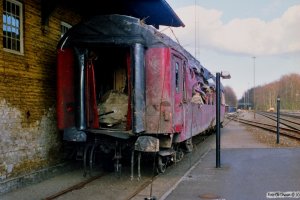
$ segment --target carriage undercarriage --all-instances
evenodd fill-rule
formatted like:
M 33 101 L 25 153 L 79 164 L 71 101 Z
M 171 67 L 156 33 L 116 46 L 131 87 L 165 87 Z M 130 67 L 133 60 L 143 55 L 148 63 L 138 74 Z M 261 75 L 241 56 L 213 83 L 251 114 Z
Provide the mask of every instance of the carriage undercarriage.
M 120 178 L 122 171 L 122 165 L 125 153 L 125 157 L 130 158 L 130 177 L 133 181 L 135 174 L 135 170 L 137 170 L 137 179 L 141 180 L 141 160 L 143 155 L 153 158 L 153 168 L 157 174 L 164 173 L 169 165 L 181 161 L 186 153 L 193 152 L 193 148 L 192 137 L 180 143 L 173 143 L 170 148 L 159 148 L 159 139 L 150 135 L 144 135 L 137 137 L 126 131 L 122 132 L 114 130 L 106 130 L 96 129 L 94 130 L 88 130 L 87 133 L 89 139 L 84 144 L 83 148 L 77 153 L 82 155 L 83 176 L 92 176 L 96 165 L 101 163 L 101 155 L 107 155 L 112 162 L 110 167 L 112 167 L 115 174 Z M 211 130 L 208 130 L 204 133 L 211 133 Z M 127 155 L 129 151 L 131 155 Z M 103 162 L 107 162 L 107 160 Z
M 141 177 L 141 159 L 143 154 L 147 154 L 147 156 L 151 156 L 155 162 L 154 166 L 157 173 L 164 173 L 168 165 L 173 162 L 177 162 L 182 159 L 184 154 L 182 149 L 176 148 L 177 152 L 174 148 L 158 150 L 160 149 L 146 150 L 145 148 L 143 152 L 141 148 L 136 148 L 136 137 L 131 137 L 126 139 L 116 138 L 109 138 L 103 139 L 104 136 L 94 135 L 94 139 L 86 142 L 81 150 L 80 154 L 82 155 L 83 169 L 83 176 L 87 175 L 92 176 L 95 165 L 99 164 L 99 160 L 95 160 L 100 157 L 96 154 L 104 154 L 108 155 L 113 163 L 113 169 L 118 178 L 121 174 L 122 170 L 122 166 L 123 152 L 130 152 L 131 178 L 132 181 L 134 178 L 135 167 L 137 167 L 137 178 L 140 179 Z M 152 136 L 140 136 L 143 137 L 150 137 L 154 139 Z

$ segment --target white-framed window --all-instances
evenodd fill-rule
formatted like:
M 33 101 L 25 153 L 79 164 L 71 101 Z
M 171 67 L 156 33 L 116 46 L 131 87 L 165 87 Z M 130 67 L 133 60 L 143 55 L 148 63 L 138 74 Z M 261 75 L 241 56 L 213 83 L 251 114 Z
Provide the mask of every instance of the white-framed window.
M 63 35 L 73 26 L 67 23 L 62 21 L 61 24 L 61 37 L 63 37 Z
M 14 0 L 3 0 L 3 48 L 8 51 L 15 53 L 18 53 L 23 54 L 23 7 L 22 3 L 19 2 Z

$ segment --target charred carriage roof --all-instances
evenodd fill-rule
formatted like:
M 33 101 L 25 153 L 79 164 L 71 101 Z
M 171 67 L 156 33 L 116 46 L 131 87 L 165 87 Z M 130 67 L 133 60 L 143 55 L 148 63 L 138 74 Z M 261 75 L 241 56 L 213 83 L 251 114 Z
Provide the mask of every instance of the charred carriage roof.
M 164 34 L 157 31 L 154 27 L 144 24 L 143 21 L 133 17 L 122 15 L 114 15 L 107 15 L 95 16 L 72 27 L 64 36 L 58 44 L 58 48 L 62 48 L 66 46 L 80 46 L 91 47 L 101 45 L 110 44 L 125 45 L 130 45 L 136 43 L 142 43 L 145 47 L 162 46 L 167 46 L 172 48 L 180 52 L 184 55 L 191 61 L 190 65 L 199 67 L 200 63 L 189 53 L 177 43 L 170 38 Z
M 82 45 L 87 46 L 93 46 L 103 44 L 121 44 L 128 45 L 136 43 L 140 43 L 147 47 L 154 46 L 172 46 L 178 48 L 180 46 L 171 39 L 165 35 L 159 32 L 151 26 L 144 24 L 143 21 L 133 17 L 122 15 L 105 15 L 101 16 L 95 16 L 86 21 L 78 24 L 72 28 L 70 30 L 64 37 L 61 41 L 59 45 L 72 45 L 78 46 Z
M 101 16 L 95 16 L 72 27 L 64 36 L 58 44 L 58 48 L 70 47 L 74 46 L 81 47 L 89 47 L 91 48 L 104 45 L 121 45 L 129 46 L 136 43 L 142 44 L 146 47 L 169 47 L 179 52 L 186 57 L 191 67 L 196 68 L 200 72 L 204 79 L 208 80 L 210 78 L 214 79 L 214 77 L 207 69 L 202 66 L 198 60 L 197 60 L 179 44 L 174 41 L 166 35 L 160 32 L 153 27 L 145 24 L 140 20 L 133 17 L 122 15 L 103 15 Z
M 136 43 L 140 43 L 148 47 L 153 42 L 154 36 L 154 29 L 142 23 L 139 19 L 132 17 L 120 15 L 106 15 L 102 16 L 95 16 L 86 21 L 84 21 L 71 28 L 69 32 L 66 33 L 64 37 L 58 45 L 85 46 L 95 46 L 103 44 L 109 44 L 130 45 Z

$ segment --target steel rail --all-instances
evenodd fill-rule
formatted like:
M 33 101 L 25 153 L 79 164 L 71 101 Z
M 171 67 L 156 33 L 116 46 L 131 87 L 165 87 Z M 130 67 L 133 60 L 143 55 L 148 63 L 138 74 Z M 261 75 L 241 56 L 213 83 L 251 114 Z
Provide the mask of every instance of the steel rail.
M 136 190 L 125 198 L 124 200 L 130 200 L 139 194 L 140 192 L 153 183 L 153 181 L 160 175 L 158 174 L 156 175 L 148 180 L 144 183 Z
M 300 123 L 293 121 L 287 119 L 283 117 L 280 117 L 280 121 L 281 121 L 280 123 L 286 126 L 295 130 L 300 131 L 300 128 L 297 128 L 292 125 L 285 123 L 287 122 L 290 123 L 300 126 Z M 259 114 L 274 121 L 277 121 L 276 116 L 272 115 L 273 114 L 269 114 L 262 112 L 257 112 L 257 114 Z M 284 121 L 285 121 L 285 122 L 281 122 Z
M 278 131 L 274 130 L 275 129 L 276 129 L 276 126 L 274 125 L 266 124 L 258 122 L 256 122 L 248 120 L 236 118 L 237 119 L 231 119 L 233 120 L 242 123 L 265 130 L 275 133 Z M 281 131 L 280 134 L 294 139 L 300 140 L 300 132 L 290 129 L 285 128 L 281 128 L 279 128 L 285 132 Z M 273 127 L 274 129 L 272 129 Z
M 89 183 L 90 183 L 104 176 L 104 175 L 108 175 L 105 173 L 103 173 L 97 176 L 92 177 L 86 180 L 80 182 L 67 188 L 56 193 L 45 198 L 42 199 L 45 200 L 52 200 L 57 198 L 61 196 L 74 190 L 78 190 L 82 188 Z

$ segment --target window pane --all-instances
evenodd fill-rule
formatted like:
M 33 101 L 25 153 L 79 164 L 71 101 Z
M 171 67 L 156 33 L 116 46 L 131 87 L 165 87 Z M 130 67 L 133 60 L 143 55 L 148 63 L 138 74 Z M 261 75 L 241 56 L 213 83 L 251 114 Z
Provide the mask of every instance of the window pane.
M 12 48 L 11 46 L 12 50 L 16 50 L 16 41 L 14 40 L 12 40 Z
M 13 16 L 12 18 L 12 25 L 15 26 L 16 26 L 16 20 Z
M 16 16 L 20 16 L 20 10 L 19 12 L 20 8 L 19 6 L 16 6 Z
M 11 26 L 7 26 L 7 31 L 10 35 L 11 31 Z
M 6 9 L 9 13 L 11 10 L 11 3 L 7 1 L 7 7 Z
M 9 24 L 10 26 L 11 22 L 11 16 L 8 15 L 7 18 L 7 24 Z
M 11 13 L 14 14 L 16 13 L 15 9 L 15 5 L 13 4 L 12 3 L 12 8 Z
M 15 20 L 16 23 L 16 27 L 19 27 L 19 18 L 16 18 L 16 22 Z
M 11 49 L 11 39 L 9 38 L 7 42 L 7 48 L 10 49 Z
M 20 51 L 20 41 L 17 41 L 17 49 L 15 50 Z
M 7 45 L 6 44 L 6 37 L 3 37 L 3 46 L 5 49 Z

